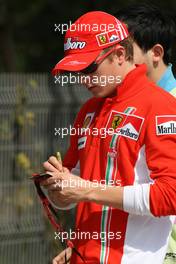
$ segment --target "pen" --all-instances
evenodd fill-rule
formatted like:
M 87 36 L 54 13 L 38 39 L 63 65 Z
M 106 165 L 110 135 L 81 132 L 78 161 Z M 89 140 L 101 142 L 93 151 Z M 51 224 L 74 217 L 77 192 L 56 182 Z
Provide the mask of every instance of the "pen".
M 60 152 L 56 152 L 56 157 L 57 159 L 61 164 L 62 167 L 62 160 Z M 62 168 L 62 173 L 63 171 L 63 166 Z

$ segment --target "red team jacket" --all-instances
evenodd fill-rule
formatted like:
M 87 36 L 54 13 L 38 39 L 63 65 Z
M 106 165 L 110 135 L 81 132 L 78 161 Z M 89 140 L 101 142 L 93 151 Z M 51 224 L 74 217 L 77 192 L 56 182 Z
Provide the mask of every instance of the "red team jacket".
M 76 225 L 77 239 L 73 242 L 85 259 L 86 263 L 93 264 L 162 264 L 166 252 L 169 236 L 176 212 L 176 99 L 147 79 L 145 65 L 141 65 L 129 73 L 117 89 L 117 96 L 110 98 L 92 98 L 84 105 L 78 114 L 74 126 L 78 132 L 81 127 L 89 128 L 89 132 L 81 133 L 71 136 L 71 144 L 64 160 L 64 166 L 68 167 L 71 171 L 86 180 L 120 186 L 124 186 L 123 211 L 111 207 L 99 205 L 92 202 L 82 202 L 77 205 Z M 70 264 L 81 264 L 82 262 L 79 257 L 73 254 Z M 112 127 L 114 132 L 106 135 L 102 131 L 112 131 Z

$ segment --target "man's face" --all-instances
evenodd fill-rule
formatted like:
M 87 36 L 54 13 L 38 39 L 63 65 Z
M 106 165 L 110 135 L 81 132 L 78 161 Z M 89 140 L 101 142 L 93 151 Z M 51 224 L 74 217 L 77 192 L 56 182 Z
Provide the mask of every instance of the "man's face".
M 100 64 L 95 72 L 88 75 L 84 75 L 87 76 L 87 80 L 83 83 L 86 87 L 95 97 L 99 97 L 104 98 L 102 97 L 112 96 L 116 94 L 116 90 L 117 86 L 121 81 L 121 77 L 116 73 L 121 72 L 118 70 L 118 66 L 115 60 L 110 60 L 107 56 Z

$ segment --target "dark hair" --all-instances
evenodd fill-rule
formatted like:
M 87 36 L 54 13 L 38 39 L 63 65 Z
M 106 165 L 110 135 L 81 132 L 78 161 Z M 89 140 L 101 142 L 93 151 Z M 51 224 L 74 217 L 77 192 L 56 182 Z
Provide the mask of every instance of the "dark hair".
M 163 60 L 165 64 L 168 64 L 170 61 L 172 50 L 175 40 L 175 25 L 174 21 L 171 16 L 172 15 L 167 14 L 163 14 L 156 6 L 145 4 L 133 4 L 118 11 L 114 16 L 115 16 L 126 24 L 130 33 L 134 40 L 143 51 L 146 52 L 152 48 L 156 44 L 161 44 L 164 50 L 164 55 Z

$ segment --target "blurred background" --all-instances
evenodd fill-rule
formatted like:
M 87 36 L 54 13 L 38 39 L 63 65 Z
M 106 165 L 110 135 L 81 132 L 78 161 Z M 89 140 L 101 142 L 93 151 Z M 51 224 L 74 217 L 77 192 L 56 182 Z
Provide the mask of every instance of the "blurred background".
M 33 172 L 40 172 L 42 168 L 42 163 L 52 154 L 59 150 L 63 156 L 69 144 L 69 136 L 62 138 L 55 134 L 55 128 L 69 127 L 80 107 L 90 96 L 84 87 L 69 84 L 62 87 L 55 83 L 50 73 L 52 68 L 63 55 L 63 35 L 56 29 L 55 25 L 73 22 L 82 14 L 89 11 L 98 10 L 114 13 L 119 9 L 131 3 L 142 3 L 147 1 L 111 0 L 92 1 L 46 0 L 15 0 L 0 0 L 0 203 L 1 207 L 0 214 L 0 264 L 49 264 L 54 256 L 62 249 L 58 240 L 54 240 L 54 231 L 46 218 L 34 187 L 29 178 Z M 174 17 L 176 13 L 176 0 L 160 0 L 160 2 L 154 0 L 146 2 L 158 5 L 161 9 L 170 11 Z M 64 226 L 68 230 L 74 223 L 74 211 L 58 212 Z M 175 57 L 172 61 L 175 69 Z

